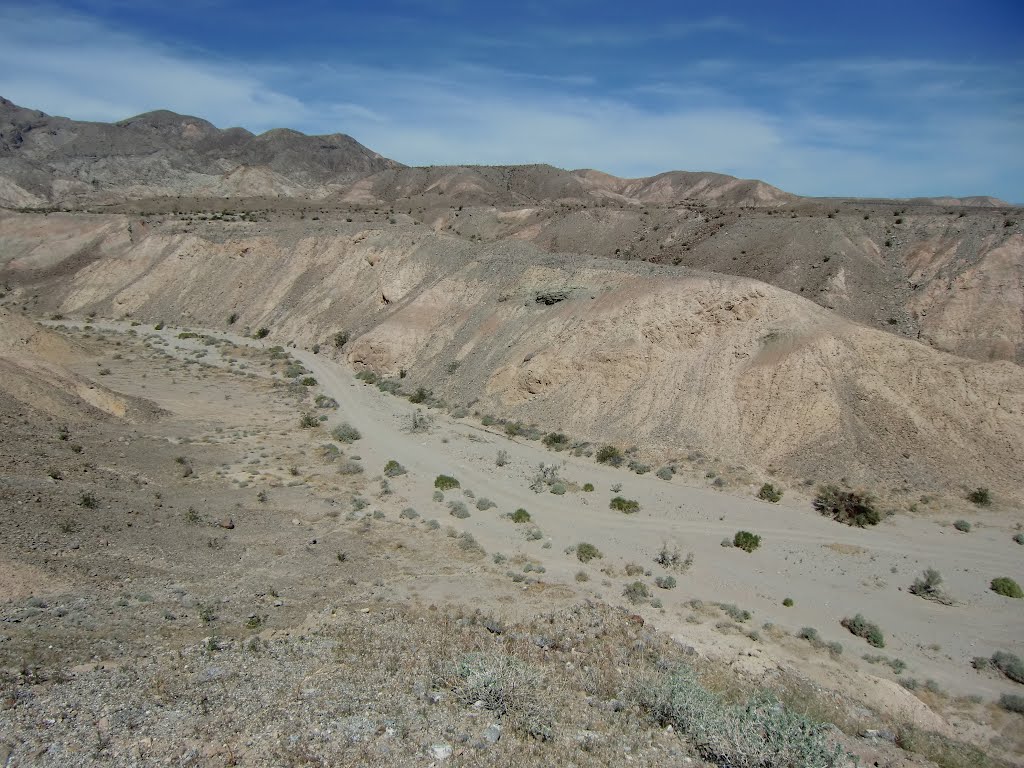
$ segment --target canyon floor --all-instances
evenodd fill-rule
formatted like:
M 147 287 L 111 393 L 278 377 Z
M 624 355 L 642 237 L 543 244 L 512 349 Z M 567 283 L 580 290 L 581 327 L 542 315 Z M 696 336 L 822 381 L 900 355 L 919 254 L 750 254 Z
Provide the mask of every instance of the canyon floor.
M 463 419 L 389 394 L 363 381 L 335 355 L 214 330 L 81 318 L 46 321 L 51 361 L 84 383 L 83 398 L 100 408 L 87 419 L 77 402 L 4 400 L 1 445 L 4 537 L 0 546 L 0 765 L 140 764 L 207 765 L 455 765 L 788 764 L 743 762 L 694 736 L 651 703 L 651 681 L 687 668 L 726 706 L 742 707 L 753 690 L 771 690 L 790 710 L 831 725 L 822 736 L 868 765 L 1016 765 L 1024 749 L 1020 717 L 994 704 L 1021 687 L 971 659 L 1021 649 L 1022 605 L 988 589 L 995 576 L 1019 576 L 1024 548 L 1015 542 L 1024 514 L 927 501 L 865 530 L 839 524 L 813 510 L 813 488 L 791 489 L 775 504 L 754 498 L 760 484 L 737 474 L 723 490 L 712 486 L 699 455 L 670 479 L 618 469 L 486 426 L 470 411 Z M 941 571 L 950 605 L 912 595 L 908 587 L 929 567 Z M 886 644 L 879 651 L 839 624 L 857 613 L 881 626 Z M 753 553 L 726 545 L 742 529 L 762 537 Z M 609 508 L 614 496 L 638 502 L 631 515 Z M 458 488 L 437 489 L 440 474 L 458 479 Z M 515 510 L 527 510 L 529 522 L 512 522 Z M 966 516 L 970 532 L 952 526 Z

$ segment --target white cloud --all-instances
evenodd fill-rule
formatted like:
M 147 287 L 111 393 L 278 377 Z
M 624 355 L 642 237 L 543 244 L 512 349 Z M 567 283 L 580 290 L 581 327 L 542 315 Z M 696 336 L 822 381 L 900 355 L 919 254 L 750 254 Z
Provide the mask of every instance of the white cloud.
M 671 169 L 710 170 L 757 178 L 801 194 L 883 196 L 995 194 L 1024 202 L 1024 148 L 1021 130 L 1021 90 L 1010 74 L 982 67 L 911 60 L 850 60 L 807 62 L 755 75 L 738 60 L 708 60 L 630 87 L 601 91 L 596 73 L 535 74 L 454 62 L 438 70 L 383 69 L 348 61 L 287 62 L 257 68 L 199 51 L 184 52 L 115 30 L 90 18 L 0 8 L 0 94 L 22 105 L 80 119 L 116 120 L 159 107 L 201 116 L 222 127 L 239 124 L 256 132 L 280 126 L 318 133 L 347 132 L 378 152 L 410 164 L 546 162 L 566 168 L 591 167 L 625 176 L 648 175 Z M 727 20 L 712 20 L 710 26 L 730 29 Z

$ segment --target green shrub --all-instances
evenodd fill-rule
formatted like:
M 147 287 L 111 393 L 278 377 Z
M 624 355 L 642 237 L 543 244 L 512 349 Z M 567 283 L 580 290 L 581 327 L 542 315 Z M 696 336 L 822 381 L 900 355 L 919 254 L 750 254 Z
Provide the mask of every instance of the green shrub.
M 990 506 L 992 502 L 992 498 L 990 490 L 984 487 L 978 487 L 972 491 L 967 495 L 967 499 L 978 506 Z
M 624 457 L 621 451 L 616 447 L 610 445 L 606 445 L 597 450 L 596 459 L 599 463 L 606 464 L 617 467 L 623 463 Z
M 1018 533 L 1013 537 L 1013 541 L 1020 545 L 1024 545 L 1024 533 Z
M 797 637 L 808 641 L 814 644 L 821 643 L 817 630 L 811 627 L 804 627 L 798 632 Z
M 777 488 L 773 485 L 769 483 L 764 483 L 761 487 L 757 495 L 757 498 L 773 503 L 777 503 L 783 496 L 783 491 Z
M 334 346 L 337 348 L 341 348 L 349 341 L 350 335 L 348 331 L 339 331 L 334 334 L 333 339 Z
M 993 579 L 990 585 L 990 589 L 1000 595 L 1016 599 L 1024 598 L 1024 593 L 1019 585 L 1012 578 L 1006 577 L 998 577 Z
M 434 482 L 434 487 L 442 491 L 449 490 L 462 487 L 461 486 L 460 482 L 454 477 L 442 474 L 437 476 Z
M 227 324 L 232 325 L 238 320 L 239 316 L 238 312 L 232 312 L 227 319 Z
M 734 604 L 720 603 L 714 603 L 719 608 L 729 617 L 738 622 L 747 622 L 752 616 L 751 612 L 748 610 L 740 608 Z
M 563 495 L 567 492 L 567 488 L 564 483 L 560 482 L 554 482 L 550 487 L 550 493 L 557 495 Z
M 789 597 L 787 597 L 782 602 L 783 606 L 787 607 L 791 607 L 795 604 L 793 599 Z
M 332 430 L 331 435 L 340 442 L 349 444 L 362 438 L 361 434 L 357 428 L 347 422 L 343 422 Z
M 750 553 L 759 548 L 761 539 L 759 535 L 754 534 L 750 532 L 741 530 L 736 533 L 733 539 L 733 545 L 738 548 Z
M 580 542 L 576 548 L 576 555 L 580 562 L 586 563 L 594 559 L 604 557 L 597 547 L 592 544 L 584 542 Z
M 593 492 L 594 488 L 593 484 L 588 482 L 583 485 L 582 490 L 585 492 Z M 1018 543 L 1024 543 L 1024 534 L 1021 535 L 1022 541 Z
M 633 581 L 624 588 L 623 595 L 634 604 L 646 601 L 650 598 L 650 594 L 646 585 L 640 581 Z
M 635 500 L 626 499 L 620 496 L 615 496 L 610 502 L 610 509 L 622 512 L 626 514 L 632 514 L 638 512 L 640 509 L 640 504 Z
M 415 519 L 419 517 L 419 513 L 414 509 L 410 507 L 407 507 L 400 512 L 400 518 L 407 519 Z
M 670 575 L 666 576 L 660 576 L 655 578 L 655 585 L 662 589 L 666 589 L 666 590 L 675 588 L 677 584 L 676 580 L 673 576 Z
M 972 526 L 970 522 L 961 519 L 954 522 L 953 527 L 959 531 L 967 533 L 971 530 Z
M 658 469 L 655 474 L 659 478 L 663 480 L 670 481 L 674 477 L 675 473 L 675 469 L 670 466 L 665 466 Z
M 265 327 L 261 327 L 253 334 L 254 338 L 259 339 L 263 339 L 270 335 L 270 330 Z
M 881 519 L 881 515 L 875 506 L 876 502 L 871 494 L 858 491 L 844 491 L 833 485 L 820 486 L 817 497 L 813 501 L 814 508 L 822 514 L 829 516 L 838 521 L 852 526 L 863 527 L 870 525 L 876 525 Z
M 164 329 L 165 325 L 163 321 L 160 321 L 154 325 L 154 330 L 155 330 L 159 331 Z
M 518 508 L 511 514 L 511 520 L 515 523 L 526 523 L 531 521 L 531 517 L 528 511 L 522 508 Z
M 868 643 L 874 647 L 881 648 L 885 646 L 883 633 L 877 625 L 867 620 L 861 614 L 857 614 L 852 618 L 845 618 L 841 621 L 841 625 L 856 636 L 864 638 Z
M 300 418 L 300 428 L 306 429 L 307 428 L 316 428 L 320 423 L 317 417 L 312 414 L 303 414 Z
M 416 392 L 409 396 L 409 401 L 414 404 L 420 404 L 425 402 L 430 399 L 432 393 L 428 390 L 422 387 L 418 387 Z
M 398 462 L 392 459 L 387 462 L 382 473 L 387 477 L 394 477 L 406 474 L 407 470 Z
M 311 376 L 307 376 L 301 379 L 300 384 L 307 387 L 316 386 L 318 382 L 315 377 Z

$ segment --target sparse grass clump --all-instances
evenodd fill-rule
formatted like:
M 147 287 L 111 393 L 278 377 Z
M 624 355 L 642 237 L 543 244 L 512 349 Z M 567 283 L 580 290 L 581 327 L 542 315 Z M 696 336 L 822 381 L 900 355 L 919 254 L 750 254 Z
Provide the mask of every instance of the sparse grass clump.
M 460 482 L 454 477 L 442 474 L 436 477 L 434 483 L 434 487 L 442 491 L 450 490 L 461 487 Z
M 783 491 L 770 483 L 764 483 L 758 492 L 757 498 L 773 503 L 777 503 L 783 496 Z
M 1007 597 L 1019 599 L 1024 598 L 1024 593 L 1018 583 L 1011 578 L 1007 577 L 997 577 L 991 581 L 990 589 L 998 594 Z
M 759 535 L 754 534 L 750 532 L 741 530 L 736 533 L 733 539 L 733 546 L 750 553 L 759 548 L 761 539 Z
M 95 509 L 98 505 L 98 499 L 90 492 L 85 492 L 80 495 L 79 501 L 79 505 L 84 508 L 91 509 Z
M 856 636 L 864 638 L 868 643 L 874 647 L 879 648 L 885 647 L 884 635 L 877 625 L 867 620 L 861 614 L 857 614 L 852 618 L 845 618 L 840 622 L 843 627 Z
M 638 512 L 640 509 L 640 504 L 635 500 L 626 499 L 620 496 L 615 496 L 610 502 L 610 509 L 622 512 L 626 514 L 632 514 Z
M 511 655 L 497 651 L 489 653 L 472 653 L 462 657 L 448 676 L 449 686 L 464 706 L 480 706 L 506 720 L 513 729 L 523 735 L 543 741 L 553 737 L 554 717 L 545 693 L 545 680 L 540 672 Z
M 869 493 L 858 491 L 845 491 L 833 485 L 820 486 L 818 493 L 814 500 L 813 505 L 821 514 L 829 516 L 838 521 L 853 526 L 862 527 L 879 524 L 882 514 L 877 510 L 875 498 Z
M 331 431 L 332 436 L 340 442 L 349 444 L 361 439 L 362 435 L 356 427 L 347 422 L 342 422 Z
M 591 543 L 581 542 L 576 546 L 576 553 L 577 557 L 580 562 L 587 563 L 596 558 L 600 558 L 603 556 L 599 549 Z

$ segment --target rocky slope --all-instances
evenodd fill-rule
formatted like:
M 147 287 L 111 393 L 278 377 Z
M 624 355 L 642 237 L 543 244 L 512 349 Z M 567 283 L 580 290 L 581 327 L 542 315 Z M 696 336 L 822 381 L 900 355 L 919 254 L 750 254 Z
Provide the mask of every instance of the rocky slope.
M 586 440 L 639 446 L 650 460 L 675 461 L 697 451 L 729 464 L 772 469 L 792 478 L 854 482 L 904 492 L 941 488 L 957 494 L 982 484 L 1014 496 L 1022 492 L 1024 457 L 1024 372 L 1011 362 L 983 363 L 943 353 L 923 344 L 859 325 L 790 292 L 754 280 L 671 267 L 540 251 L 528 243 L 509 241 L 482 246 L 428 230 L 414 223 L 375 226 L 337 221 L 212 222 L 178 218 L 144 224 L 117 216 L 51 214 L 43 227 L 39 216 L 11 214 L 0 220 L 4 251 L 13 254 L 2 275 L 18 287 L 13 298 L 36 311 L 127 316 L 149 322 L 171 317 L 204 326 L 223 326 L 232 313 L 238 328 L 269 328 L 273 342 L 328 346 L 337 330 L 349 330 L 353 337 L 343 352 L 352 364 L 403 379 L 407 392 L 423 385 L 450 403 L 527 421 Z M 47 247 L 52 230 L 65 232 L 58 253 Z

